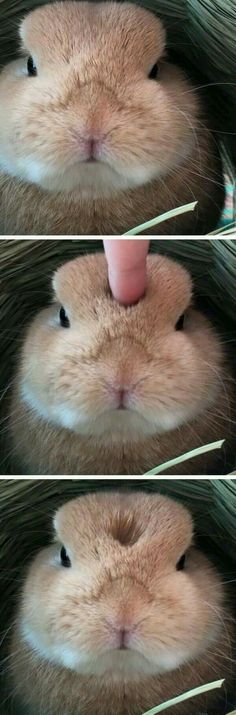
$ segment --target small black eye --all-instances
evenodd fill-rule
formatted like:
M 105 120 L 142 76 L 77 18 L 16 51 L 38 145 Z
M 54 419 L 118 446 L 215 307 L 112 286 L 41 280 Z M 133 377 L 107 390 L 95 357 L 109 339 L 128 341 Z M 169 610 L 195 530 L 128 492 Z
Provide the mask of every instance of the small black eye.
M 61 326 L 65 328 L 69 328 L 70 326 L 70 322 L 68 317 L 66 313 L 64 308 L 62 306 L 60 309 L 60 322 Z
M 184 326 L 185 315 L 183 314 L 182 314 L 176 324 L 175 327 L 176 330 L 183 330 Z
M 61 562 L 62 566 L 67 568 L 71 567 L 71 562 L 69 557 L 64 546 L 61 549 L 60 554 Z
M 156 79 L 158 75 L 159 71 L 159 68 L 157 63 L 155 63 L 152 68 L 148 75 L 150 79 Z
M 184 553 L 181 558 L 179 560 L 176 566 L 176 568 L 178 571 L 183 570 L 185 566 L 185 562 L 186 556 Z
M 37 74 L 37 69 L 33 59 L 30 55 L 27 61 L 27 67 L 28 75 L 31 76 L 36 76 Z

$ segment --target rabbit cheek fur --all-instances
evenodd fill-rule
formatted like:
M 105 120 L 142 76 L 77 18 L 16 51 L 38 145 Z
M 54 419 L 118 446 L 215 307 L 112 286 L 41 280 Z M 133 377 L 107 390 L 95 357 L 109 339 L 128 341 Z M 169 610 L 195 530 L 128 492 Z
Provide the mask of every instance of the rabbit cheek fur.
M 200 445 L 231 435 L 231 393 L 230 374 L 224 363 L 224 355 L 219 338 L 206 318 L 190 306 L 192 286 L 190 276 L 182 266 L 164 257 L 150 255 L 147 266 L 148 280 L 146 295 L 137 305 L 125 308 L 114 301 L 109 292 L 106 261 L 104 255 L 98 254 L 77 259 L 62 266 L 54 277 L 55 304 L 39 313 L 33 321 L 26 335 L 15 383 L 10 414 L 10 428 L 13 453 L 27 472 L 40 474 L 139 474 Z M 214 463 L 212 455 L 208 454 L 180 466 L 187 473 L 205 473 Z M 64 306 L 69 317 L 70 327 L 61 327 L 59 317 L 60 305 Z M 182 313 L 186 314 L 183 330 L 175 330 Z
M 214 679 L 226 677 L 226 689 L 229 685 L 231 666 L 233 631 L 227 628 L 232 617 L 225 605 L 225 593 L 218 574 L 205 556 L 192 547 L 192 521 L 188 510 L 171 500 L 160 496 L 99 493 L 73 500 L 61 508 L 55 517 L 56 543 L 40 552 L 30 567 L 24 584 L 11 647 L 11 671 L 16 698 L 37 715 L 41 712 L 53 715 L 137 715 L 169 698 Z M 206 708 L 206 697 L 191 700 L 191 714 Z M 60 560 L 61 543 L 69 556 L 71 568 L 64 568 Z M 208 712 L 216 704 L 220 694 L 212 692 L 207 697 Z M 176 715 L 188 715 L 190 702 L 177 706 Z M 179 572 L 177 564 L 186 551 L 185 568 Z M 122 644 L 125 638 L 126 649 Z
M 223 196 L 221 167 L 215 142 L 205 124 L 197 95 L 180 69 L 162 60 L 165 49 L 165 33 L 161 21 L 146 10 L 124 3 L 82 3 L 64 2 L 36 9 L 22 23 L 20 32 L 24 56 L 6 67 L 0 76 L 0 166 L 2 173 L 0 180 L 1 232 L 7 234 L 119 234 L 170 209 L 195 199 L 199 201 L 198 211 L 161 225 L 161 232 L 204 233 L 215 227 L 222 208 Z M 37 67 L 37 77 L 27 75 L 27 54 L 32 55 Z M 160 65 L 158 80 L 149 79 L 150 70 L 157 61 Z

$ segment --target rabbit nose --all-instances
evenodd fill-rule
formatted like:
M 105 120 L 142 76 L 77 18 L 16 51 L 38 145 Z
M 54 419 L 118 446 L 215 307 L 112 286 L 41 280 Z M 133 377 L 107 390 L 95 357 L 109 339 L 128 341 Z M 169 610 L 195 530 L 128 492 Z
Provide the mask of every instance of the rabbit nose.
M 92 136 L 85 136 L 81 138 L 81 143 L 84 155 L 84 161 L 89 162 L 93 162 L 99 160 L 102 150 L 104 142 L 105 137 L 103 135 L 99 136 L 95 136 L 91 135 Z
M 126 399 L 126 398 L 129 394 L 128 390 L 118 388 L 114 390 L 114 395 L 117 401 L 117 409 L 121 410 L 122 409 L 126 409 L 126 403 L 125 405 Z
M 132 393 L 132 386 L 128 387 L 125 387 L 121 385 L 117 385 L 114 383 L 112 383 L 108 385 L 108 387 L 109 391 L 113 399 L 115 408 L 120 410 L 125 409 L 127 409 L 128 405 L 129 399 Z
M 124 650 L 128 648 L 129 638 L 129 630 L 125 628 L 122 628 L 118 631 L 117 636 L 117 648 L 120 650 Z
M 98 142 L 93 138 L 91 138 L 86 140 L 85 141 L 85 147 L 87 155 L 87 159 L 85 159 L 89 162 L 96 160 L 96 154 Z

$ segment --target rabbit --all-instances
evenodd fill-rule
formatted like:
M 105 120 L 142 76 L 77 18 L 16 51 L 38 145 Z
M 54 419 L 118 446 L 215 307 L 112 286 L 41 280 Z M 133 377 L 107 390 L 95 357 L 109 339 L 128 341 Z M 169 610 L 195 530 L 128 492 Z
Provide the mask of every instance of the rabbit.
M 186 691 L 217 679 L 225 678 L 224 699 L 232 686 L 232 656 L 235 634 L 233 616 L 221 577 L 208 558 L 195 547 L 193 537 L 193 522 L 189 511 L 178 502 L 159 494 L 116 492 L 93 493 L 74 499 L 61 506 L 54 516 L 55 537 L 53 543 L 39 552 L 28 569 L 17 609 L 10 649 L 11 681 L 16 703 L 23 706 L 23 713 L 55 715 L 141 715 L 147 710 Z M 175 707 L 174 715 L 193 715 L 201 710 L 220 715 L 221 693 L 212 690 L 207 696 L 196 697 Z
M 205 316 L 194 307 L 192 281 L 189 273 L 182 265 L 164 256 L 149 255 L 147 261 L 147 286 L 145 295 L 137 304 L 125 307 L 112 298 L 109 286 L 107 264 L 103 252 L 78 257 L 58 268 L 53 277 L 54 297 L 51 304 L 36 315 L 28 326 L 18 361 L 9 414 L 10 451 L 18 473 L 64 475 L 142 474 L 188 451 L 219 439 L 231 439 L 235 398 L 234 383 L 219 335 Z M 215 452 L 209 452 L 171 469 L 172 474 L 207 474 L 215 468 Z
M 119 235 L 167 211 L 196 200 L 198 204 L 196 209 L 150 229 L 146 233 L 204 234 L 216 228 L 224 203 L 224 192 L 221 161 L 216 140 L 209 128 L 204 101 L 181 69 L 166 58 L 166 34 L 161 20 L 147 10 L 127 2 L 57 2 L 33 10 L 23 20 L 20 26 L 22 57 L 7 65 L 0 75 L 0 218 L 2 235 Z

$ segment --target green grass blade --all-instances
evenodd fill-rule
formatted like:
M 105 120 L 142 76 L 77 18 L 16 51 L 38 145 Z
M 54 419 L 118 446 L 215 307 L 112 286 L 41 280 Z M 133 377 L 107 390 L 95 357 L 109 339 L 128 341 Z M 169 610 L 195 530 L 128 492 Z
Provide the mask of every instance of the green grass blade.
M 214 689 L 222 687 L 224 682 L 224 678 L 223 680 L 218 680 L 196 688 L 187 692 L 158 706 L 153 708 L 150 710 L 145 712 L 143 715 L 157 715 L 162 712 L 168 708 L 178 704 L 184 701 Z M 228 715 L 235 715 L 233 713 Z
M 206 453 L 215 449 L 220 449 L 224 442 L 224 440 L 220 440 L 201 447 L 197 448 L 186 453 L 180 456 L 162 464 L 146 473 L 144 476 L 149 476 L 158 474 L 170 468 L 190 459 Z
M 131 235 L 136 235 L 165 221 L 175 217 L 181 214 L 194 210 L 198 202 L 197 201 L 190 203 L 171 210 L 161 215 L 138 226 L 123 234 L 124 236 Z
M 234 234 L 234 232 L 236 236 L 236 222 L 232 222 L 223 227 L 217 229 L 207 234 L 208 236 L 221 235 L 230 234 Z

